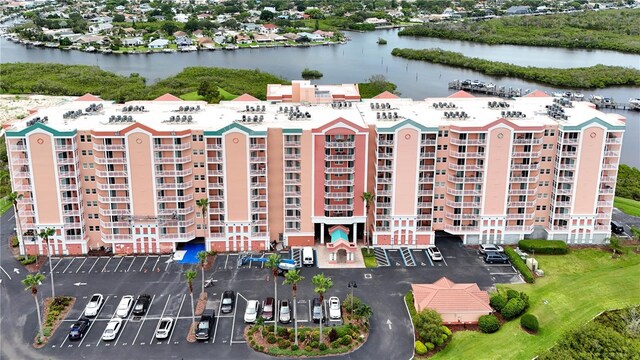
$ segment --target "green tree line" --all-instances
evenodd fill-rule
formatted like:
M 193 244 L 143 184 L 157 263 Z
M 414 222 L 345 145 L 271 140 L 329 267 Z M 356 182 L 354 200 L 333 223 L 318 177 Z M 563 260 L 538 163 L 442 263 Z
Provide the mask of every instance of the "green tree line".
M 637 168 L 629 166 L 624 164 L 620 164 L 618 171 L 617 181 L 616 188 L 616 196 L 635 200 L 640 201 L 640 170 Z
M 640 86 L 640 70 L 618 66 L 595 65 L 590 67 L 572 68 L 550 68 L 528 67 L 464 56 L 463 54 L 439 49 L 425 49 L 421 50 L 396 48 L 392 50 L 392 55 L 412 60 L 419 60 L 473 70 L 487 75 L 519 78 L 559 87 L 582 88 L 601 88 L 611 86 Z
M 423 26 L 408 27 L 399 32 L 399 36 L 418 36 L 462 40 L 492 44 L 507 44 L 552 47 L 593 49 L 602 49 L 633 53 L 640 53 L 640 9 L 626 9 L 622 10 L 592 11 L 576 13 L 539 16 L 513 16 L 481 21 L 446 22 L 427 24 Z

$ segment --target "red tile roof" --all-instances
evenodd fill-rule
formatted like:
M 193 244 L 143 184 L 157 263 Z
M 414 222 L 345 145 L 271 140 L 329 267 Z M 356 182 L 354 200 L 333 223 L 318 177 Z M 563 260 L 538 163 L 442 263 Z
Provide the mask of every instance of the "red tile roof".
M 263 27 L 267 29 L 277 29 L 278 27 L 274 24 L 266 23 L 268 24 L 264 24 Z
M 379 94 L 372 98 L 375 99 L 396 99 L 400 97 L 388 91 L 384 91 L 384 92 Z
M 260 100 L 246 93 L 239 96 L 232 100 L 233 101 L 258 101 Z
M 482 312 L 491 312 L 492 310 L 489 304 L 489 296 L 487 292 L 480 290 L 476 283 L 457 284 L 443 276 L 442 278 L 432 284 L 412 284 L 415 306 L 418 311 L 428 307 L 440 313 L 465 312 L 471 312 L 475 311 Z
M 526 95 L 525 97 L 549 97 L 551 96 L 542 91 L 536 89 L 532 92 Z
M 102 99 L 89 93 L 87 93 L 82 96 L 74 100 L 76 101 L 102 101 Z
M 165 94 L 153 100 L 154 101 L 184 101 L 181 99 L 180 98 L 168 93 Z
M 475 96 L 465 91 L 461 90 L 447 97 L 450 98 L 474 98 Z

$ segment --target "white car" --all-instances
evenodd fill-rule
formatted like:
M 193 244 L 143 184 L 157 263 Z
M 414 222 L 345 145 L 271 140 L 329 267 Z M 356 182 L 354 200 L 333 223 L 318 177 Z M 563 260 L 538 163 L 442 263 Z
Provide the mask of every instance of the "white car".
M 427 252 L 430 258 L 434 261 L 442 261 L 443 259 L 442 255 L 438 248 L 434 245 L 429 245 L 427 248 Z
M 255 322 L 258 315 L 259 309 L 259 302 L 256 300 L 249 300 L 247 303 L 247 307 L 245 311 L 244 318 L 244 322 L 247 323 L 253 323 Z
M 487 252 L 500 252 L 500 253 L 504 252 L 503 248 L 500 246 L 493 244 L 484 244 L 480 245 L 479 251 L 481 254 L 485 254 Z
M 84 311 L 84 315 L 87 317 L 96 317 L 103 303 L 104 299 L 103 295 L 98 293 L 92 295 L 89 302 L 86 306 Z
M 330 297 L 329 300 L 329 317 L 332 319 L 340 319 L 341 317 L 341 310 L 340 301 L 338 297 Z
M 107 325 L 107 326 L 103 333 L 102 338 L 103 341 L 109 341 L 114 340 L 117 336 L 121 328 L 122 324 L 122 319 L 116 317 L 116 318 L 111 319 Z
M 118 306 L 116 311 L 116 315 L 121 318 L 125 318 L 128 316 L 133 304 L 134 300 L 133 296 L 129 295 L 125 295 L 127 296 L 123 296 Z
M 156 339 L 167 339 L 172 329 L 173 321 L 173 319 L 169 317 L 165 317 L 160 320 L 156 329 L 155 334 Z

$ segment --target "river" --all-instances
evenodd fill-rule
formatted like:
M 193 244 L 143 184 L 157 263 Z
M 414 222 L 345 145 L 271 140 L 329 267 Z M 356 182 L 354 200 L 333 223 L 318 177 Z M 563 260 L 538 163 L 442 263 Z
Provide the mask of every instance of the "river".
M 214 66 L 232 68 L 259 69 L 289 79 L 298 79 L 303 68 L 319 70 L 325 76 L 316 83 L 342 83 L 363 82 L 375 74 L 381 74 L 397 85 L 402 96 L 418 99 L 428 97 L 445 96 L 453 92 L 447 88 L 448 82 L 455 79 L 475 79 L 507 86 L 548 91 L 564 90 L 516 79 L 487 76 L 479 73 L 426 62 L 408 60 L 391 56 L 390 52 L 394 47 L 421 48 L 437 48 L 464 53 L 464 55 L 528 66 L 569 68 L 600 64 L 625 66 L 640 69 L 640 56 L 609 51 L 478 44 L 463 41 L 406 37 L 397 37 L 397 28 L 364 33 L 352 32 L 347 33 L 353 39 L 344 45 L 297 48 L 242 49 L 234 51 L 224 51 L 139 55 L 94 54 L 75 51 L 41 48 L 29 48 L 0 38 L 0 63 L 15 62 L 49 62 L 69 64 L 97 65 L 105 70 L 124 75 L 137 72 L 151 83 L 179 72 L 186 66 Z M 640 112 L 617 111 L 628 118 L 627 129 L 622 154 L 622 162 L 640 168 Z M 628 87 L 616 87 L 582 92 L 586 95 L 597 94 L 612 97 L 620 102 L 626 102 L 629 97 L 640 97 L 640 89 Z M 388 45 L 376 45 L 378 37 L 386 38 Z

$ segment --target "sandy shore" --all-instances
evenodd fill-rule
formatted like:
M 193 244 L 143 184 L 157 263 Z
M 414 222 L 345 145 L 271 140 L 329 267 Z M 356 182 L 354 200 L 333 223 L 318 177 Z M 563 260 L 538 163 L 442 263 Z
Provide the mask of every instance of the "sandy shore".
M 36 110 L 66 102 L 71 101 L 77 97 L 59 96 L 31 95 L 0 95 L 0 126 L 25 117 L 29 114 L 29 110 Z

